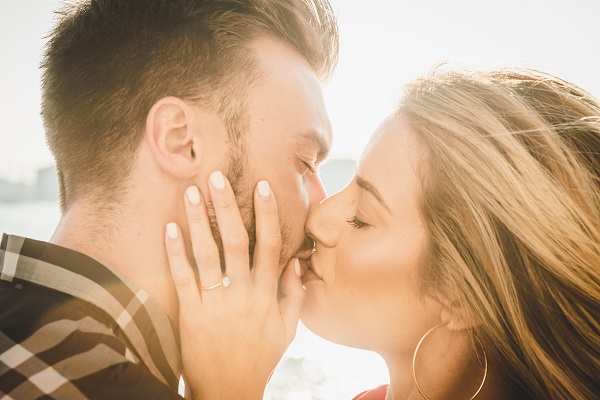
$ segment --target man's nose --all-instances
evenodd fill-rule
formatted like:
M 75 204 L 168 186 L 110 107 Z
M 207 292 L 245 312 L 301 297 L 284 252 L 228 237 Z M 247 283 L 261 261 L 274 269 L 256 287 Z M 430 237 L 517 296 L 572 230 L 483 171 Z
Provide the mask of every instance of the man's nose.
M 320 204 L 327 196 L 326 191 L 321 180 L 317 175 L 311 185 L 309 193 L 309 210 Z

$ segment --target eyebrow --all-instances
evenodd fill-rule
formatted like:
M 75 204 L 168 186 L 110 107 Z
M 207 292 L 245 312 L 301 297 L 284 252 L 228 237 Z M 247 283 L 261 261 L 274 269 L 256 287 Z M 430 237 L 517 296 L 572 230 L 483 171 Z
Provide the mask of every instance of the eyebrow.
M 297 138 L 299 143 L 306 144 L 314 146 L 318 148 L 317 153 L 317 160 L 322 161 L 327 158 L 331 148 L 324 135 L 318 133 L 314 130 L 310 130 L 306 131 L 302 131 L 297 133 Z
M 355 179 L 357 184 L 362 188 L 367 191 L 371 193 L 380 204 L 388 213 L 392 214 L 392 213 L 389 207 L 385 202 L 379 191 L 372 184 L 361 177 L 356 175 Z

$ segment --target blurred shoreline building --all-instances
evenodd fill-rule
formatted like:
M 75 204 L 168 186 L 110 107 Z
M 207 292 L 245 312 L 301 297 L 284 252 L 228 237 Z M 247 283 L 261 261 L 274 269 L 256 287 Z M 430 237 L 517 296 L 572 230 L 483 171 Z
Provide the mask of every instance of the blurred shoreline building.
M 49 166 L 49 167 L 41 169 L 37 171 L 36 190 L 36 200 L 54 201 L 58 200 L 59 195 L 58 190 L 58 182 L 57 177 L 56 170 L 54 166 Z
M 20 182 L 12 182 L 0 178 L 0 202 L 14 202 L 37 201 L 58 201 L 58 184 L 55 167 L 50 166 L 38 170 L 36 176 L 36 180 L 31 184 Z
M 0 202 L 50 201 L 57 201 L 59 197 L 57 175 L 54 165 L 37 170 L 36 179 L 32 184 L 20 182 L 12 182 L 0 178 Z M 351 159 L 331 159 L 320 168 L 320 176 L 326 191 L 329 196 L 344 188 L 351 180 L 355 170 L 356 162 Z

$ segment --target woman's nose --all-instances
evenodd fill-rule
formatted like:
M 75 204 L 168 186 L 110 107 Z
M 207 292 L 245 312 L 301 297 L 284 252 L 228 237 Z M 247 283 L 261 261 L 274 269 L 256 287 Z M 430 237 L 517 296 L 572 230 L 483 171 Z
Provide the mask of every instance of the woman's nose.
M 319 204 L 313 207 L 309 212 L 305 227 L 306 233 L 316 241 L 328 247 L 335 247 L 338 241 L 340 225 L 338 221 L 343 218 L 343 210 L 340 206 L 340 196 L 343 192 L 338 193 L 326 199 Z

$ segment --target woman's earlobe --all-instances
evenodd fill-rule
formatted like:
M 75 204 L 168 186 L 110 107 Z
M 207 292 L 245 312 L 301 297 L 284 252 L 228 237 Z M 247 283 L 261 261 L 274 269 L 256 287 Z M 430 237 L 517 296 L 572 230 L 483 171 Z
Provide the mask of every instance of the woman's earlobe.
M 474 317 L 469 313 L 465 311 L 459 306 L 458 302 L 452 302 L 449 304 L 443 304 L 442 306 L 441 319 L 442 323 L 446 325 L 446 328 L 453 331 L 457 331 L 466 330 L 474 327 L 478 325 Z

